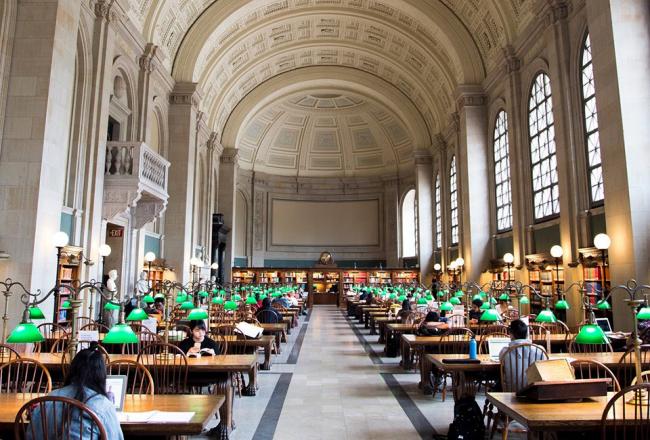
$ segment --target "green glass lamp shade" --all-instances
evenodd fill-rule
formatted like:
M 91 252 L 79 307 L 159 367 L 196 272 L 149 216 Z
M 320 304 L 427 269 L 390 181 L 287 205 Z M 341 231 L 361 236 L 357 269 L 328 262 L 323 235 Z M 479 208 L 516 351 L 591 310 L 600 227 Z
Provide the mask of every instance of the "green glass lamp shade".
M 597 303 L 597 309 L 600 310 L 611 310 L 611 305 L 605 300 L 599 300 Z
M 207 295 L 209 295 L 207 291 L 203 290 L 198 293 L 199 297 L 204 298 L 209 296 Z
M 478 295 L 483 299 L 485 299 L 487 296 L 487 294 L 483 291 L 479 291 Z
M 28 322 L 22 322 L 12 331 L 7 340 L 8 343 L 31 343 L 40 342 L 44 340 L 44 338 L 34 323 Z
M 257 302 L 254 296 L 250 295 L 252 296 L 248 296 L 245 302 L 247 304 L 253 304 L 251 305 L 257 304 Z
M 453 305 L 450 301 L 446 301 L 440 306 L 440 310 L 443 311 L 452 311 L 453 309 Z
M 224 298 L 219 296 L 212 298 L 212 303 L 215 304 L 224 304 Z
M 502 301 L 510 301 L 510 297 L 507 293 L 503 293 L 499 296 L 499 300 Z
M 528 296 L 522 296 L 519 301 L 519 304 L 524 305 L 525 305 L 530 303 Z
M 452 297 L 449 302 L 454 305 L 460 305 L 461 303 L 460 299 L 457 297 Z
M 482 301 L 483 299 L 480 294 L 475 294 L 477 295 L 474 295 L 472 299 L 473 301 L 476 300 L 480 300 Z
M 486 301 L 480 307 L 481 310 L 489 310 L 491 308 L 490 303 Z
M 208 318 L 208 314 L 207 311 L 201 308 L 195 308 L 191 310 L 191 311 L 188 315 L 187 319 L 190 320 L 203 320 Z
M 608 339 L 601 328 L 595 324 L 585 324 L 581 329 L 577 336 L 576 335 L 575 343 L 580 344 L 606 344 L 608 341 Z
M 427 301 L 433 301 L 434 297 L 430 294 L 429 294 L 425 297 Z
M 165 299 L 165 295 L 159 292 L 155 296 L 154 294 L 154 299 L 160 298 Z
M 181 310 L 191 310 L 194 308 L 194 304 L 193 302 L 188 300 L 183 302 L 180 307 Z
M 142 300 L 146 303 L 149 304 L 154 303 L 155 301 L 153 297 L 149 294 L 147 295 L 145 295 Z
M 117 304 L 111 302 L 107 302 L 104 307 L 104 310 L 110 310 L 108 311 L 119 310 L 120 308 L 121 307 Z
M 398 300 L 398 301 L 402 302 L 406 299 L 406 295 L 401 295 L 397 298 Z
M 45 317 L 42 311 L 39 307 L 35 306 L 31 307 L 29 307 L 29 315 L 30 319 L 34 320 L 35 319 L 45 319 Z
M 438 291 L 437 294 L 438 297 L 443 297 L 445 296 L 445 292 L 443 291 Z
M 219 292 L 218 291 L 216 288 L 212 290 L 212 294 L 215 295 Z
M 271 296 L 275 298 L 283 296 L 282 295 L 282 293 L 280 292 L 273 292 Z
M 569 303 L 565 300 L 560 300 L 556 302 L 555 306 L 556 310 L 567 310 L 570 308 Z
M 637 315 L 637 319 L 642 320 L 650 320 L 650 307 L 649 307 L 645 306 L 647 307 L 642 307 L 640 311 L 639 311 Z
M 393 300 L 397 299 L 397 294 L 393 293 L 392 292 L 389 296 L 389 299 Z
M 224 289 L 220 289 L 222 290 L 219 290 L 219 294 L 223 296 L 226 293 Z
M 555 316 L 551 310 L 547 309 L 542 311 L 541 311 L 536 318 L 535 322 L 556 322 L 557 320 Z
M 131 311 L 126 319 L 126 321 L 139 321 L 143 320 L 148 319 L 148 316 L 146 312 L 141 308 L 136 308 Z
M 464 296 L 464 292 L 461 290 L 457 290 L 459 291 L 456 291 L 454 296 L 457 297 L 462 297 Z
M 242 297 L 238 294 L 234 294 L 236 295 L 233 295 L 232 299 L 235 301 L 241 301 Z
M 224 309 L 227 310 L 237 310 L 238 308 L 238 306 L 236 302 L 234 301 L 226 301 L 224 305 Z
M 490 302 L 492 305 L 496 305 L 497 304 L 497 300 L 493 297 L 490 298 Z
M 427 303 L 427 299 L 423 297 L 422 297 L 418 299 L 417 304 L 422 304 L 426 305 Z
M 484 311 L 480 317 L 480 321 L 489 321 L 491 322 L 500 321 L 500 316 L 497 310 L 495 309 L 490 308 L 490 309 Z
M 61 308 L 61 309 L 66 310 L 71 308 L 71 304 L 69 300 L 66 300 L 62 303 Z
M 184 302 L 187 301 L 188 297 L 188 295 L 186 294 L 178 294 L 176 298 L 176 303 L 180 303 L 179 304 Z
M 108 333 L 104 338 L 102 342 L 104 344 L 122 344 L 126 343 L 133 344 L 138 343 L 138 338 L 129 325 L 123 323 L 121 324 L 117 324 L 112 327 Z

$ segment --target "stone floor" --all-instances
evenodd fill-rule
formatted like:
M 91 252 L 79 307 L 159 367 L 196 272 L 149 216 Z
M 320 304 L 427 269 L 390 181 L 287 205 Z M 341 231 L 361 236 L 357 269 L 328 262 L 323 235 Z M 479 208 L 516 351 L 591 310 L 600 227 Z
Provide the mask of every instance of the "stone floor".
M 259 373 L 260 388 L 256 397 L 236 397 L 234 414 L 237 427 L 229 437 L 234 440 L 351 439 L 432 439 L 436 433 L 445 435 L 453 418 L 453 398 L 449 397 L 443 403 L 439 394 L 434 398 L 422 394 L 417 386 L 419 374 L 404 371 L 399 365 L 399 358 L 381 358 L 383 346 L 376 343 L 377 338 L 334 306 L 315 306 L 307 318 L 303 317 L 299 327 L 294 328 L 287 344 L 283 344 L 283 353 L 274 358 L 271 371 Z M 481 407 L 485 397 L 480 395 L 476 398 Z

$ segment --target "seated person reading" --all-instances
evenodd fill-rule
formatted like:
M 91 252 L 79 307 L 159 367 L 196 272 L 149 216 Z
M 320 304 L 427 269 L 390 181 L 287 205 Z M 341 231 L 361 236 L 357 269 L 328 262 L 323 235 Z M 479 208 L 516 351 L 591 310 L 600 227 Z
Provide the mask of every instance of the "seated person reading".
M 418 329 L 417 334 L 421 336 L 434 336 L 443 334 L 449 327 L 447 323 L 440 321 L 440 317 L 437 312 L 431 311 L 427 313 L 425 319 Z
M 398 318 L 403 322 L 405 322 L 407 318 L 411 315 L 412 311 L 411 304 L 409 300 L 410 299 L 404 299 L 402 303 L 402 307 L 400 311 L 397 314 Z
M 261 309 L 258 310 L 256 314 L 256 319 L 261 323 L 265 323 L 270 324 L 283 322 L 282 317 L 272 306 L 270 299 L 267 297 L 263 299 Z
M 469 320 L 470 324 L 478 324 L 483 311 L 480 309 L 483 304 L 483 300 L 477 298 L 472 301 L 472 306 L 469 312 Z
M 190 326 L 192 335 L 179 343 L 178 347 L 189 356 L 194 356 L 198 357 L 202 355 L 210 356 L 220 353 L 219 345 L 212 339 L 206 336 L 206 323 L 202 320 L 192 320 Z

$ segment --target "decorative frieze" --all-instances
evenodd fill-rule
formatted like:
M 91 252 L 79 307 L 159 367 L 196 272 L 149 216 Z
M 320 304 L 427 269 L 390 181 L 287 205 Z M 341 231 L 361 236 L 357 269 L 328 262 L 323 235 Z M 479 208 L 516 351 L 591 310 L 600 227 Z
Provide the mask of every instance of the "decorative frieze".
M 237 163 L 239 158 L 238 151 L 237 149 L 233 148 L 224 148 L 224 149 L 220 157 L 220 162 L 223 164 L 235 164 Z

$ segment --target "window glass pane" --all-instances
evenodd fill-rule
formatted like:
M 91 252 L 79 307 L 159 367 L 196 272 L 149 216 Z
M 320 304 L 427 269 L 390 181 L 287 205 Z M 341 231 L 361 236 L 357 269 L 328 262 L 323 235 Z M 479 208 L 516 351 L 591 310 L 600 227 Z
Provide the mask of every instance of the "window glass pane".
M 407 193 L 404 198 L 402 206 L 402 257 L 412 257 L 417 255 L 416 250 L 416 205 L 415 190 L 411 189 Z
M 559 214 L 559 196 L 557 176 L 556 150 L 554 139 L 554 122 L 552 110 L 550 79 L 546 74 L 540 73 L 534 81 L 529 100 L 529 126 L 533 196 L 535 220 L 539 220 Z
M 450 171 L 450 210 L 451 240 L 451 244 L 454 245 L 458 244 L 459 240 L 459 225 L 458 212 L 457 189 L 456 159 L 454 155 L 451 160 Z
M 498 113 L 495 125 L 493 140 L 494 164 L 496 201 L 497 229 L 498 233 L 512 228 L 511 182 L 510 177 L 509 150 L 508 137 L 507 114 L 503 110 Z
M 591 205 L 604 203 L 604 196 L 601 157 L 598 128 L 597 107 L 596 102 L 593 69 L 591 54 L 591 45 L 588 33 L 585 38 L 582 50 L 581 65 L 581 75 L 583 107 L 586 151 L 587 157 L 587 173 L 589 178 Z
M 435 247 L 439 250 L 442 246 L 442 227 L 441 200 L 441 192 L 440 175 L 437 175 L 435 182 L 435 208 L 436 228 Z

